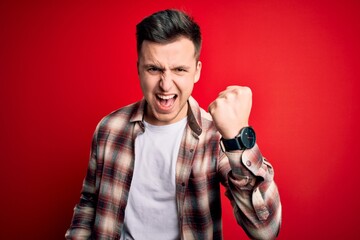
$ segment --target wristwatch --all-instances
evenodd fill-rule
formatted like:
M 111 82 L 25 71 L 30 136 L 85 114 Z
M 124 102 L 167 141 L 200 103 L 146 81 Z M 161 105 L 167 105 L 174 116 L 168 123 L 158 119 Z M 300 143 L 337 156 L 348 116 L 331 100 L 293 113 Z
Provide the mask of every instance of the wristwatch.
M 250 127 L 245 127 L 240 130 L 240 132 L 235 138 L 231 139 L 227 139 L 221 138 L 221 143 L 222 150 L 228 152 L 228 151 L 249 149 L 253 147 L 254 147 L 256 140 L 256 136 L 255 132 L 253 128 L 249 126 Z

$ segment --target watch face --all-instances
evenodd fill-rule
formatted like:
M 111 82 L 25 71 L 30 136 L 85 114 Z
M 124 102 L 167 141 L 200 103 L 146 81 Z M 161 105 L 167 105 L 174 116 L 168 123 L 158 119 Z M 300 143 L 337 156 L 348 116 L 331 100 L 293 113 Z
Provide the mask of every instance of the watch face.
M 255 131 L 251 127 L 248 127 L 244 128 L 241 134 L 241 140 L 245 148 L 251 148 L 255 145 L 256 139 Z

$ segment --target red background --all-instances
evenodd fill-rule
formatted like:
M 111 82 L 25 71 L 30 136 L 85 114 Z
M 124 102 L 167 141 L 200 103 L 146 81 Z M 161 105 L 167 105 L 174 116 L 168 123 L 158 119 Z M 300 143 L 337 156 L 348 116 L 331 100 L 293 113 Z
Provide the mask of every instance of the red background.
M 257 131 L 259 144 L 263 153 L 273 164 L 283 204 L 283 224 L 279 239 L 353 239 L 358 237 L 359 195 L 358 174 L 360 167 L 358 152 L 360 146 L 358 118 L 359 107 L 360 5 L 358 1 L 246 1 L 193 1 L 189 0 L 169 1 L 38 1 L 9 1 L 0 2 L 0 83 L 1 123 L 0 148 L 1 156 L 0 239 L 62 239 L 71 219 L 73 207 L 77 203 L 83 178 L 86 172 L 91 136 L 98 121 L 109 112 L 141 98 L 136 69 L 135 26 L 144 16 L 161 9 L 175 7 L 188 11 L 201 24 L 204 41 L 201 59 L 203 63 L 202 75 L 194 90 L 194 96 L 204 108 L 227 86 L 234 84 L 251 86 L 254 94 L 254 103 L 250 121 Z M 246 238 L 241 229 L 237 227 L 228 202 L 223 200 L 224 239 Z

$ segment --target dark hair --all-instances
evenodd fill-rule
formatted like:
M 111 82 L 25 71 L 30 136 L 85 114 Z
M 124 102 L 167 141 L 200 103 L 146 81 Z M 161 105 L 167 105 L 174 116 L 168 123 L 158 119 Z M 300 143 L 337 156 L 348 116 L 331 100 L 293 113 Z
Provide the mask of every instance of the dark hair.
M 199 25 L 188 15 L 184 12 L 177 10 L 168 9 L 161 11 L 157 12 L 147 17 L 140 22 L 136 27 L 137 46 L 137 50 L 138 54 L 140 53 L 143 41 L 147 40 L 152 42 L 161 43 L 166 43 L 171 41 L 179 37 L 183 36 L 187 38 L 192 41 L 195 47 L 195 56 L 197 60 L 200 54 L 201 46 L 202 39 Z

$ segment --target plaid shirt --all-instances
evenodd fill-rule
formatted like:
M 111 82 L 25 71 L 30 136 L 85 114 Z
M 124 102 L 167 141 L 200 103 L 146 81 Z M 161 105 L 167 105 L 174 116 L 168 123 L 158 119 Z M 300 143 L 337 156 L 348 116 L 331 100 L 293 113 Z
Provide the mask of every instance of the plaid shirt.
M 260 239 L 272 239 L 276 237 L 280 228 L 281 216 L 281 205 L 277 188 L 273 180 L 273 168 L 262 156 L 257 145 L 253 148 L 244 151 L 223 153 L 219 145 L 220 135 L 216 130 L 209 114 L 199 107 L 196 101 L 191 96 L 189 100 L 188 122 L 182 138 L 176 168 L 176 199 L 181 239 L 187 240 L 192 239 L 222 239 L 221 203 L 220 198 L 220 183 L 225 187 L 227 196 L 231 202 L 237 222 L 251 238 Z M 94 134 L 88 170 L 84 181 L 79 204 L 76 205 L 71 225 L 66 234 L 66 239 L 120 239 L 123 225 L 126 206 L 134 168 L 134 144 L 136 136 L 144 132 L 143 118 L 146 101 L 142 100 L 112 113 L 105 117 L 98 125 Z

